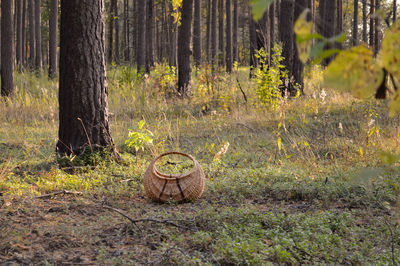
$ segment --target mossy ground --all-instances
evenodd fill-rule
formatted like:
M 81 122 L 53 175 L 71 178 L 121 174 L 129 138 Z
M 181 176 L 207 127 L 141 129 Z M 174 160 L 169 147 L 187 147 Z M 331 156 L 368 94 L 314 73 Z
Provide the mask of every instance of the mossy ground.
M 142 82 L 130 80 L 129 68 L 109 70 L 110 104 L 112 133 L 123 161 L 99 163 L 95 168 L 81 168 L 68 172 L 58 169 L 54 150 L 57 134 L 57 83 L 25 74 L 17 75 L 17 92 L 12 100 L 0 102 L 0 247 L 0 261 L 21 264 L 178 264 L 222 264 L 387 264 L 400 263 L 399 193 L 400 173 L 397 162 L 387 166 L 381 162 L 381 152 L 399 152 L 399 117 L 388 118 L 386 102 L 361 102 L 344 93 L 325 89 L 327 95 L 323 100 L 320 96 L 320 72 L 314 71 L 306 81 L 306 96 L 289 100 L 276 111 L 257 106 L 253 84 L 247 80 L 248 72 L 243 68 L 236 73 L 249 100 L 246 105 L 235 79 L 221 74 L 215 78 L 218 89 L 210 94 L 197 88 L 207 82 L 200 70 L 194 78 L 192 99 L 177 100 L 161 94 L 160 79 L 149 77 Z M 143 174 L 150 160 L 156 155 L 171 149 L 190 153 L 200 162 L 206 174 L 206 189 L 202 199 L 195 202 L 159 204 L 150 202 L 145 198 L 142 182 Z M 147 128 L 154 133 L 154 143 L 135 155 L 123 145 L 130 127 L 145 119 Z M 134 219 L 149 218 L 174 222 L 178 227 L 166 223 L 140 222 L 134 224 L 119 214 L 104 207 L 105 205 L 122 210 Z M 82 193 L 40 198 L 36 196 L 63 190 Z M 228 141 L 229 147 L 224 155 L 214 157 Z

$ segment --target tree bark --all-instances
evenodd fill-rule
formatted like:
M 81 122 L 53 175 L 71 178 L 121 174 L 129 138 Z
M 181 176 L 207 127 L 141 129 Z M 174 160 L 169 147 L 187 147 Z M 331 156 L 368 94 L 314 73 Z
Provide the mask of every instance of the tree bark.
M 358 44 L 358 0 L 353 0 L 354 2 L 354 6 L 353 21 L 352 38 L 352 42 L 353 46 L 359 45 Z
M 393 0 L 393 23 L 395 23 L 397 19 L 397 1 L 395 0 Z
M 190 85 L 190 77 L 191 73 L 190 60 L 191 51 L 190 50 L 191 30 L 193 7 L 193 0 L 182 0 L 181 17 L 181 24 L 179 28 L 178 45 L 178 91 L 182 97 L 186 95 Z
M 294 33 L 293 44 L 293 55 L 294 53 L 292 73 L 294 78 L 294 82 L 298 84 L 301 95 L 304 95 L 304 80 L 303 75 L 304 65 L 302 61 L 300 60 L 296 44 L 296 37 Z M 308 5 L 307 0 L 296 0 L 294 10 L 294 21 L 296 21 L 307 7 Z
M 35 29 L 34 2 L 34 0 L 28 0 L 28 4 L 29 22 L 29 63 L 32 68 L 35 64 L 36 56 L 36 46 Z
M 319 18 L 321 22 L 318 28 L 318 32 L 322 35 L 327 38 L 330 38 L 334 36 L 337 32 L 337 1 L 327 0 L 320 0 L 319 13 Z M 326 66 L 327 65 L 333 60 L 333 57 L 332 57 L 325 59 L 322 63 L 322 65 Z M 329 49 L 334 47 L 327 47 Z
M 22 15 L 22 66 L 25 67 L 26 63 L 26 46 L 27 48 L 26 41 L 26 14 L 27 0 L 23 0 Z
M 232 59 L 232 9 L 231 0 L 226 0 L 226 69 L 227 73 L 231 73 L 232 71 L 233 66 Z
M 374 50 L 374 54 L 377 55 L 380 49 L 381 37 L 381 24 L 380 19 L 381 18 L 377 17 L 375 19 L 375 33 Z M 375 10 L 379 10 L 381 6 L 380 7 L 381 0 L 375 0 Z
M 294 37 L 293 29 L 294 17 L 294 0 L 281 0 L 280 14 L 279 27 L 280 38 L 282 43 L 282 55 L 284 58 L 283 63 L 289 72 L 289 79 L 292 75 L 294 54 Z M 288 88 L 289 90 L 292 88 Z
M 238 0 L 233 0 L 233 37 L 232 41 L 233 55 L 233 62 L 239 62 L 238 40 L 238 27 L 239 23 L 238 16 Z
M 41 28 L 41 0 L 35 0 L 35 31 L 36 45 L 35 43 L 36 50 L 35 67 L 37 71 L 41 71 L 42 65 L 42 51 Z
M 146 31 L 146 0 L 138 0 L 137 5 L 137 9 L 138 13 L 137 16 L 137 50 L 136 54 L 137 64 L 137 72 L 142 73 L 147 70 L 146 69 L 146 49 L 145 45 Z
M 207 16 L 206 35 L 206 54 L 208 63 L 211 63 L 211 10 L 212 0 L 207 0 Z
M 115 151 L 109 125 L 107 96 L 105 58 L 105 47 L 104 0 L 61 0 L 60 54 L 59 108 L 59 139 L 56 146 L 56 151 L 59 157 L 74 154 L 78 155 L 88 151 L 106 150 Z
M 50 5 L 51 3 L 50 10 L 49 31 L 49 78 L 53 79 L 56 75 L 57 69 L 57 35 L 58 25 L 57 27 L 58 21 L 58 0 L 51 0 Z
M 276 32 L 275 28 L 276 22 L 276 7 L 275 9 L 276 4 L 275 2 L 271 4 L 269 8 L 269 24 L 270 30 L 269 28 L 270 37 L 269 35 L 270 41 L 270 48 L 268 52 L 270 56 L 270 59 L 273 53 L 273 48 L 275 44 L 276 40 L 276 35 L 275 37 Z
M 362 33 L 363 43 L 367 44 L 368 43 L 367 30 L 367 0 L 362 0 L 362 11 L 363 25 L 363 29 Z
M 192 43 L 193 47 L 193 55 L 195 64 L 198 68 L 201 65 L 202 61 L 201 52 L 202 54 L 202 48 L 201 27 L 201 0 L 194 0 L 194 8 L 193 29 L 193 39 Z
M 217 61 L 217 4 L 218 0 L 211 0 L 212 2 L 212 7 L 211 14 L 212 12 L 211 19 L 211 59 L 213 67 L 217 63 L 216 59 Z
M 110 0 L 109 6 L 109 10 L 108 23 L 109 24 L 108 29 L 108 43 L 107 58 L 107 62 L 111 64 L 113 61 L 113 56 L 114 36 L 114 16 L 115 18 L 114 11 L 114 2 L 118 0 Z
M 152 0 L 147 0 L 147 13 L 146 28 L 147 26 L 146 33 L 146 72 L 149 73 L 152 66 L 154 66 L 154 52 L 155 48 L 154 43 L 154 38 L 155 20 L 155 16 L 154 1 Z
M 114 0 L 113 4 L 114 4 L 113 8 L 114 12 L 114 20 L 115 38 L 114 57 L 116 64 L 120 64 L 120 38 L 119 21 L 118 2 L 118 0 Z
M 249 8 L 248 20 L 249 30 L 250 54 L 250 77 L 252 77 L 252 70 L 257 67 L 258 67 L 258 61 L 256 56 L 256 52 L 258 48 L 257 45 L 257 38 L 256 27 L 256 23 L 253 18 L 252 11 L 251 13 L 251 8 Z
M 123 45 L 124 59 L 127 63 L 128 62 L 130 61 L 130 42 L 129 19 L 129 0 L 124 0 L 124 15 L 123 34 L 124 32 L 123 39 Z
M 373 15 L 375 12 L 375 0 L 370 0 L 370 21 L 369 38 L 369 44 L 372 49 L 374 49 L 375 39 L 375 18 L 374 20 Z
M 218 61 L 220 66 L 222 66 L 224 63 L 224 0 L 218 0 L 218 25 L 219 29 L 218 36 Z
M 13 25 L 13 0 L 2 0 L 1 3 L 1 73 L 0 71 L 1 79 L 1 96 L 11 96 L 14 91 L 14 46 L 13 42 L 14 38 Z
M 17 23 L 16 32 L 16 58 L 17 70 L 20 71 L 22 70 L 22 51 L 23 47 L 22 38 L 22 4 L 21 0 L 19 0 L 15 2 L 16 4 L 15 8 L 16 14 L 16 25 Z

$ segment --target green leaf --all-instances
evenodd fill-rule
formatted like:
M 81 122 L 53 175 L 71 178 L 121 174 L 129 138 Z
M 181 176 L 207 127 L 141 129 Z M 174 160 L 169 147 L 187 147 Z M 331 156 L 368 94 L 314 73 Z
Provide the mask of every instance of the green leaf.
M 252 7 L 252 12 L 254 20 L 257 21 L 262 18 L 263 15 L 265 11 L 266 11 L 270 4 L 274 2 L 274 0 L 251 0 L 250 3 Z
M 383 79 L 383 71 L 375 62 L 372 51 L 363 46 L 356 46 L 348 50 L 340 52 L 334 60 L 330 63 L 325 72 L 324 79 L 324 83 L 326 87 L 348 90 L 352 91 L 355 97 L 362 98 L 367 98 L 373 96 Z
M 312 41 L 314 38 L 314 36 L 319 36 L 315 34 L 312 34 L 313 23 L 311 22 L 307 22 L 306 18 L 307 14 L 310 11 L 305 10 L 299 17 L 295 23 L 294 27 L 294 31 L 296 35 L 297 48 L 298 50 L 300 60 L 304 63 L 308 62 L 310 52 L 312 47 Z

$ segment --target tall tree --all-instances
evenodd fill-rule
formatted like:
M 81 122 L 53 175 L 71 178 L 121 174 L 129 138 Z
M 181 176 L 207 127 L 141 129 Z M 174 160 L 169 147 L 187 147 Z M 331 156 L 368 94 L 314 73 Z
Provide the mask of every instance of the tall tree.
M 123 44 L 124 60 L 128 62 L 130 59 L 130 35 L 129 24 L 130 26 L 129 19 L 129 0 L 124 0 L 124 14 L 123 31 L 124 35 L 123 36 Z
M 108 63 L 112 63 L 113 59 L 113 55 L 114 37 L 114 22 L 115 18 L 114 9 L 114 2 L 118 0 L 110 0 L 109 6 L 109 10 L 108 23 L 109 24 L 108 31 L 108 44 L 107 59 Z
M 319 11 L 319 15 L 318 32 L 325 37 L 329 38 L 334 36 L 337 32 L 337 1 L 327 0 L 320 0 Z M 333 57 L 326 59 L 323 61 L 323 65 L 328 65 L 330 61 L 332 61 Z
M 28 0 L 28 4 L 29 22 L 29 63 L 32 68 L 35 64 L 36 54 L 36 47 L 35 28 L 35 23 L 34 0 Z
M 231 74 L 233 65 L 232 60 L 232 9 L 231 0 L 226 0 L 226 71 Z
M 60 52 L 59 110 L 59 129 L 58 133 L 59 139 L 56 146 L 56 151 L 59 156 L 75 154 L 79 155 L 86 151 L 109 150 L 114 150 L 109 124 L 107 96 L 105 58 L 105 48 L 104 0 L 61 0 Z
M 393 0 L 393 23 L 395 23 L 397 18 L 397 1 L 395 0 Z
M 146 31 L 145 33 L 146 27 L 146 0 L 138 0 L 137 5 L 137 12 L 138 10 L 137 19 L 137 48 L 136 55 L 137 65 L 137 69 L 138 73 L 144 72 L 146 69 L 145 70 L 146 64 L 146 50 L 145 43 Z
M 212 1 L 211 18 L 211 54 L 212 66 L 214 67 L 215 63 L 216 65 L 217 49 L 217 4 L 218 0 L 210 0 Z
M 13 0 L 2 0 L 1 3 L 1 74 L 1 96 L 10 96 L 14 91 L 14 49 L 13 38 L 14 34 L 13 27 Z
M 192 18 L 193 8 L 193 0 L 182 0 L 181 17 L 181 25 L 179 26 L 178 47 L 178 91 L 181 96 L 185 96 L 189 88 L 190 82 L 191 69 L 190 64 L 190 57 L 191 53 L 190 49 L 191 31 Z
M 200 66 L 202 62 L 202 56 L 201 58 L 202 48 L 201 27 L 201 0 L 194 0 L 194 8 L 193 29 L 193 39 L 192 43 L 193 47 L 193 53 L 194 61 L 196 66 Z
M 154 0 L 147 0 L 147 6 L 146 35 L 146 72 L 150 72 L 150 67 L 154 66 L 154 48 L 155 50 L 154 41 L 155 17 L 155 15 Z
M 369 13 L 370 19 L 369 37 L 369 44 L 371 48 L 374 48 L 375 40 L 375 20 L 373 15 L 375 12 L 375 0 L 370 0 L 370 15 Z
M 51 0 L 50 5 L 50 9 L 49 30 L 49 77 L 53 79 L 56 75 L 57 69 L 57 45 L 58 15 L 58 0 Z
M 352 38 L 352 42 L 353 46 L 359 45 L 358 44 L 358 15 L 359 17 L 358 10 L 358 0 L 353 0 L 354 2 L 354 6 L 353 21 Z
M 37 71 L 40 71 L 42 67 L 42 49 L 41 30 L 41 0 L 35 0 L 35 33 L 36 43 L 35 47 L 36 47 L 35 67 Z
M 15 2 L 16 20 L 17 27 L 16 28 L 16 58 L 17 68 L 20 72 L 22 69 L 22 52 L 23 48 L 22 37 L 22 4 L 21 0 Z
M 22 50 L 22 62 L 23 68 L 26 64 L 26 46 L 27 48 L 26 41 L 26 16 L 27 4 L 27 0 L 23 0 L 22 13 Z
M 294 54 L 294 36 L 293 32 L 294 18 L 294 8 L 295 0 L 281 0 L 279 26 L 280 39 L 282 43 L 282 55 L 284 58 L 283 63 L 286 67 L 289 72 L 289 78 L 292 74 Z M 287 89 L 291 90 L 291 86 Z
M 233 61 L 235 62 L 239 62 L 239 58 L 238 41 L 238 28 L 239 22 L 238 17 L 238 0 L 233 0 L 233 32 L 232 39 L 233 57 Z
M 114 13 L 113 11 L 114 16 L 114 20 L 115 38 L 115 44 L 114 55 L 116 63 L 119 64 L 120 62 L 120 53 L 119 55 L 120 49 L 120 39 L 119 20 L 118 1 L 119 0 L 114 0 L 113 3 L 114 6 L 113 7 Z
M 218 61 L 219 65 L 223 65 L 224 63 L 224 0 L 218 0 L 218 29 L 219 27 L 218 36 Z
M 376 16 L 375 21 L 375 33 L 374 50 L 374 54 L 377 55 L 380 49 L 381 37 L 381 22 L 379 16 Z M 381 0 L 375 0 L 375 10 L 379 10 L 381 6 Z
M 270 55 L 272 55 L 274 46 L 276 41 L 276 31 L 275 27 L 276 23 L 276 2 L 274 2 L 270 5 L 269 10 L 269 17 L 270 25 L 269 23 L 270 31 L 270 50 L 268 51 Z
M 211 10 L 212 0 L 207 0 L 207 16 L 206 35 L 206 54 L 208 63 L 212 62 L 211 61 Z
M 303 96 L 304 92 L 304 80 L 303 75 L 304 65 L 302 61 L 300 60 L 297 48 L 296 47 L 295 34 L 293 40 L 294 41 L 293 46 L 293 62 L 292 73 L 294 78 L 294 82 L 298 84 L 299 86 L 300 92 Z M 308 5 L 308 0 L 297 0 L 295 1 L 294 14 L 294 20 L 295 22 L 306 9 Z
M 362 0 L 362 17 L 363 23 L 362 38 L 364 43 L 368 43 L 367 30 L 367 0 Z

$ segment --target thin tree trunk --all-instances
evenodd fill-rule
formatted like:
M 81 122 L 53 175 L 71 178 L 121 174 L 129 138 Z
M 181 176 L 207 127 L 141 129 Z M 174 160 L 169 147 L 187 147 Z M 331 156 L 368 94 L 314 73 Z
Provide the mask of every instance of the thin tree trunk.
M 142 73 L 147 70 L 146 69 L 146 49 L 145 45 L 146 29 L 146 0 L 138 0 L 137 5 L 138 14 L 137 17 L 137 50 L 136 54 L 137 64 L 137 72 Z
M 257 38 L 256 27 L 256 23 L 253 18 L 252 11 L 251 13 L 251 8 L 249 8 L 248 17 L 249 32 L 250 52 L 250 77 L 252 77 L 252 70 L 257 67 L 258 67 L 258 61 L 256 56 L 257 46 Z
M 226 0 L 226 71 L 231 74 L 233 65 L 232 64 L 232 9 L 231 0 Z
M 37 71 L 40 71 L 42 67 L 42 54 L 41 35 L 41 0 L 35 0 L 35 30 L 36 46 L 36 50 L 35 67 Z
M 0 71 L 1 79 L 1 96 L 11 96 L 14 91 L 14 46 L 13 42 L 14 38 L 13 25 L 13 0 L 2 0 L 1 3 L 1 73 Z
M 211 10 L 212 0 L 207 0 L 207 17 L 206 36 L 206 54 L 208 63 L 212 62 L 211 61 Z
M 393 0 L 393 23 L 395 23 L 397 19 L 397 1 L 395 0 Z
M 153 0 L 147 0 L 147 18 L 146 22 L 147 27 L 146 32 L 146 72 L 149 73 L 152 66 L 154 66 L 154 33 L 155 17 L 154 4 Z
M 169 34 L 170 32 L 169 39 L 169 46 L 170 50 L 168 51 L 169 55 L 169 65 L 175 67 L 177 66 L 177 34 L 178 28 L 177 30 L 177 25 L 174 21 L 174 17 L 172 16 L 173 8 L 171 2 L 169 5 L 170 12 L 169 17 Z
M 319 33 L 328 38 L 333 37 L 337 32 L 337 1 L 327 0 L 320 0 L 319 14 L 320 24 L 319 29 Z M 327 65 L 333 60 L 333 57 L 325 59 L 322 63 L 322 64 L 326 66 Z M 326 47 L 329 48 L 333 48 L 331 47 Z
M 117 1 L 115 0 L 110 0 L 109 8 L 108 25 L 109 23 L 108 30 L 108 43 L 107 60 L 110 65 L 113 61 L 113 54 L 114 36 L 114 1 Z
M 56 75 L 57 69 L 57 33 L 58 25 L 57 27 L 58 21 L 58 0 L 51 0 L 50 5 L 50 10 L 49 31 L 49 76 L 52 80 Z
M 233 61 L 235 62 L 239 62 L 238 42 L 238 1 L 239 0 L 233 0 L 233 41 L 232 45 L 233 49 Z
M 275 2 L 271 4 L 269 8 L 269 17 L 270 25 L 269 23 L 270 31 L 269 29 L 270 35 L 270 49 L 268 52 L 271 59 L 271 57 L 273 53 L 273 48 L 275 44 L 276 40 L 276 35 L 275 37 L 276 32 L 275 28 L 276 22 L 276 4 Z
M 358 0 L 353 0 L 354 2 L 354 6 L 353 21 L 352 38 L 352 42 L 353 46 L 359 45 L 358 44 Z
M 379 17 L 376 17 L 375 20 L 375 33 L 374 50 L 374 54 L 377 55 L 380 49 L 381 35 L 381 22 Z M 380 7 L 381 0 L 375 0 L 375 10 L 379 10 L 381 6 Z
M 294 79 L 294 82 L 298 84 L 299 86 L 300 91 L 301 95 L 304 95 L 304 80 L 303 75 L 304 65 L 302 61 L 300 60 L 295 39 L 296 37 L 294 33 L 293 44 L 293 50 L 294 48 L 293 55 L 294 55 L 293 60 L 293 66 L 292 71 Z M 307 7 L 307 1 L 309 0 L 296 0 L 294 10 L 294 21 L 296 21 Z
M 34 2 L 34 0 L 28 0 L 28 4 L 29 22 L 29 63 L 32 68 L 35 64 L 36 60 L 36 46 L 35 29 Z
M 363 25 L 363 29 L 362 33 L 363 43 L 367 44 L 368 43 L 367 28 L 367 0 L 362 0 L 362 9 Z
M 123 31 L 123 44 L 122 44 L 124 56 L 124 60 L 127 62 L 131 61 L 130 60 L 130 51 L 129 47 L 130 43 L 129 36 L 129 0 L 124 0 L 124 12 Z
M 224 0 L 218 0 L 218 25 L 219 29 L 218 36 L 219 39 L 218 44 L 218 61 L 220 66 L 222 66 L 224 63 Z
M 202 62 L 201 57 L 202 48 L 201 27 L 201 0 L 194 0 L 194 4 L 193 33 L 193 39 L 192 43 L 193 47 L 193 55 L 195 64 L 198 68 L 200 66 Z
M 216 59 L 217 61 L 217 4 L 218 0 L 211 0 L 212 2 L 212 9 L 211 14 L 212 12 L 211 19 L 211 59 L 213 67 L 217 63 Z
M 181 24 L 179 28 L 178 45 L 178 91 L 181 96 L 185 96 L 189 88 L 190 84 L 190 77 L 191 73 L 190 60 L 191 51 L 190 50 L 191 30 L 193 7 L 193 0 L 183 0 L 182 4 L 181 13 Z
M 56 146 L 56 150 L 59 157 L 74 154 L 78 155 L 87 152 L 103 150 L 111 152 L 115 151 L 109 125 L 107 96 L 105 58 L 105 40 L 104 7 L 104 0 L 62 0 L 61 5 L 60 56 L 59 106 L 59 140 Z
M 138 25 L 137 21 L 137 1 L 139 0 L 132 0 L 132 19 L 131 17 L 132 25 L 132 48 L 132 56 L 131 60 L 134 62 L 137 62 L 137 36 L 137 29 Z
M 291 78 L 293 71 L 294 49 L 294 36 L 293 32 L 294 16 L 294 0 L 281 0 L 280 14 L 279 27 L 280 37 L 282 44 L 282 55 L 284 58 L 283 63 L 289 72 L 289 78 Z M 288 87 L 289 91 L 291 90 L 291 86 Z
M 374 20 L 373 15 L 375 12 L 375 0 L 370 0 L 370 21 L 369 38 L 369 44 L 372 49 L 374 49 L 375 39 L 375 18 Z
M 16 25 L 17 23 L 16 32 L 16 58 L 17 70 L 20 71 L 22 70 L 22 51 L 23 47 L 22 38 L 22 4 L 21 0 L 17 0 L 16 3 L 15 10 L 16 8 Z
M 26 63 L 26 26 L 26 16 L 27 0 L 23 0 L 22 19 L 22 55 L 22 66 L 25 67 Z
M 113 4 L 114 4 L 113 8 L 114 12 L 114 20 L 115 38 L 114 57 L 116 64 L 120 64 L 120 38 L 119 21 L 118 2 L 118 0 L 114 0 Z

